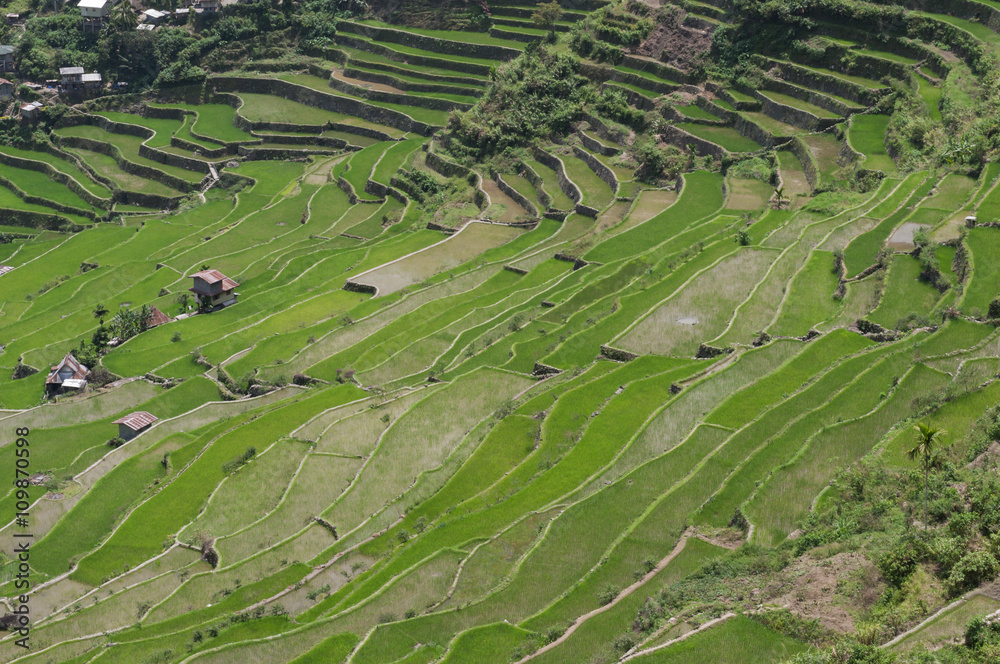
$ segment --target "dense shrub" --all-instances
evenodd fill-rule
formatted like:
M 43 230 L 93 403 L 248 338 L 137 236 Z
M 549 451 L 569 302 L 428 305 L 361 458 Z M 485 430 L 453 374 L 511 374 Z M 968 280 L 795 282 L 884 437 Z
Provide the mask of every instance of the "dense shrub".
M 501 65 L 492 71 L 493 84 L 473 108 L 466 112 L 453 114 L 449 122 L 449 130 L 477 156 L 484 156 L 555 134 L 567 133 L 572 122 L 580 119 L 585 104 L 593 98 L 594 91 L 588 80 L 579 74 L 579 61 L 571 55 L 554 53 L 536 42 L 528 46 L 523 55 L 512 61 Z

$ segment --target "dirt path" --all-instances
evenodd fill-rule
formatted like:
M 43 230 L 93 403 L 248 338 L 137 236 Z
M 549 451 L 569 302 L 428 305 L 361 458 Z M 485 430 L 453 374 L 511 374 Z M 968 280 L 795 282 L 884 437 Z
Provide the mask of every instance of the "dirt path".
M 654 647 L 635 651 L 630 653 L 619 659 L 619 663 L 628 661 L 634 658 L 644 656 L 651 653 L 671 646 L 701 632 L 709 629 L 736 616 L 734 612 L 729 612 L 717 618 L 709 621 L 703 624 L 697 628 L 681 636 Z
M 567 630 L 558 639 L 516 662 L 516 664 L 523 664 L 557 647 L 566 641 L 576 630 L 590 619 L 611 609 L 624 599 L 653 579 L 661 571 L 678 555 L 682 552 L 688 539 L 694 533 L 689 529 L 684 533 L 671 553 L 659 562 L 655 568 L 638 581 L 627 588 L 616 597 L 613 601 L 590 612 L 579 616 Z

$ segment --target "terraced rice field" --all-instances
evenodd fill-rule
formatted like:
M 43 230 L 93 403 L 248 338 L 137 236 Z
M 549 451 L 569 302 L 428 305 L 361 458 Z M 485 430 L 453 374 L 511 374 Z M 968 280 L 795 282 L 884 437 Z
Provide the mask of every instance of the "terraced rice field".
M 688 121 L 676 126 L 731 153 L 706 157 L 681 150 L 677 178 L 649 178 L 615 118 L 589 119 L 587 156 L 577 140 L 538 138 L 536 147 L 562 159 L 564 173 L 542 164 L 523 146 L 487 161 L 450 143 L 448 111 L 416 105 L 431 98 L 472 104 L 492 80 L 488 69 L 545 37 L 521 5 L 499 5 L 497 33 L 420 29 L 344 19 L 331 43 L 300 68 L 259 75 L 301 86 L 293 98 L 239 91 L 239 110 L 214 94 L 215 73 L 200 96 L 160 91 L 152 108 L 183 110 L 183 118 L 152 118 L 109 104 L 91 114 L 153 131 L 151 139 L 69 121 L 53 130 L 61 151 L 2 146 L 0 156 L 38 161 L 38 170 L 3 164 L 0 215 L 0 335 L 0 418 L 13 431 L 28 429 L 35 484 L 0 490 L 0 506 L 13 513 L 27 500 L 32 517 L 32 652 L 0 651 L 0 662 L 255 663 L 618 663 L 781 662 L 811 648 L 808 634 L 766 621 L 754 587 L 738 600 L 712 585 L 761 552 L 792 566 L 801 530 L 823 517 L 841 469 L 866 460 L 909 472 L 910 425 L 923 421 L 950 430 L 946 449 L 968 453 L 966 437 L 999 396 L 1000 344 L 987 315 L 1000 290 L 1000 229 L 982 225 L 1000 219 L 995 167 L 901 172 L 884 147 L 889 116 L 856 114 L 842 127 L 861 164 L 841 160 L 843 132 L 805 130 L 744 93 L 689 84 L 672 104 Z M 979 594 L 904 638 L 897 651 L 955 636 L 971 615 L 997 609 Z M 884 86 L 876 79 L 810 66 L 817 89 L 794 83 L 830 108 L 861 87 L 876 96 Z M 235 282 L 236 303 L 210 310 L 189 296 L 194 274 L 215 269 Z M 91 364 L 86 391 L 44 395 L 49 370 L 72 351 Z M 658 87 L 679 85 L 646 58 L 600 71 L 645 83 L 618 86 L 652 100 Z M 950 243 L 929 246 L 941 272 L 934 282 L 914 253 L 912 230 L 954 227 Z M 396 77 L 400 104 L 370 99 L 360 87 L 383 75 Z M 787 94 L 764 92 L 773 101 L 833 121 L 841 115 Z M 171 319 L 136 331 L 119 323 L 145 304 Z M 913 79 L 930 117 L 941 119 L 943 87 Z M 138 410 L 157 420 L 126 441 L 116 421 Z M 726 127 L 692 100 L 697 95 L 739 115 Z M 345 69 L 357 94 L 337 91 L 320 72 Z M 557 28 L 559 50 L 584 10 L 566 10 Z M 16 596 L 13 558 L 0 558 L 4 596 Z M 907 68 L 918 61 L 886 51 L 853 51 Z M 848 187 L 858 168 L 883 171 L 883 181 Z M 493 178 L 493 171 L 539 211 L 524 210 Z M 693 15 L 728 21 L 725 11 L 689 2 Z M 0 445 L 0 466 L 17 467 L 17 445 Z M 19 526 L 0 523 L 0 542 L 11 552 Z M 981 224 L 964 232 L 964 211 L 977 211 Z M 103 331 L 118 338 L 96 352 Z M 831 539 L 823 561 L 840 558 Z M 751 179 L 732 168 L 761 167 Z

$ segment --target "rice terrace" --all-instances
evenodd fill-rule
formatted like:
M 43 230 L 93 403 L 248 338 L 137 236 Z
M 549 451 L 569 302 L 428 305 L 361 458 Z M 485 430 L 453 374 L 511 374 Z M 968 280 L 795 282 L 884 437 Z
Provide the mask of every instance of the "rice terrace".
M 0 663 L 51 664 L 611 664 L 943 664 L 1000 662 L 1000 1 L 987 0 L 407 0 L 8 0 L 0 33 L 0 613 Z

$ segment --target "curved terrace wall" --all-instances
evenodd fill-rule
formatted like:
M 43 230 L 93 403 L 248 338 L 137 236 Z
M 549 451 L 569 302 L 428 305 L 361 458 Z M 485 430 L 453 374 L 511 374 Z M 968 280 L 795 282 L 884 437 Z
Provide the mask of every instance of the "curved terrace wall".
M 338 22 L 338 31 L 357 34 L 375 40 L 399 44 L 408 47 L 442 54 L 504 61 L 513 59 L 521 54 L 521 50 L 501 46 L 469 43 L 435 38 L 390 28 L 365 25 L 346 20 Z
M 813 90 L 797 86 L 780 79 L 766 78 L 763 86 L 764 90 L 771 91 L 791 96 L 842 116 L 846 117 L 857 111 L 858 107 L 850 106 L 827 95 L 818 93 Z
M 614 172 L 599 160 L 592 154 L 574 145 L 572 146 L 574 154 L 579 158 L 586 163 L 588 167 L 610 187 L 616 197 L 620 187 L 620 184 Z
M 332 75 L 328 80 L 331 88 L 348 94 L 385 103 L 405 105 L 442 111 L 461 110 L 467 110 L 471 108 L 471 104 L 434 97 L 422 97 L 374 90 L 366 88 L 342 80 Z
M 15 195 L 26 203 L 47 207 L 57 211 L 80 216 L 95 220 L 99 217 L 91 210 L 86 210 L 62 204 L 52 200 L 32 195 L 27 193 L 14 183 L 0 173 L 0 185 L 12 191 Z
M 410 92 L 422 92 L 448 94 L 463 95 L 477 97 L 483 96 L 483 88 L 433 83 L 415 83 L 398 78 L 389 73 L 374 73 L 370 71 L 359 69 L 346 65 L 343 71 L 345 75 L 370 82 L 388 85 Z M 330 76 L 328 72 L 323 76 Z
M 41 230 L 52 230 L 64 232 L 78 232 L 84 228 L 73 223 L 69 219 L 57 215 L 7 208 L 0 208 L 0 224 L 10 226 L 16 226 Z
M 75 179 L 45 162 L 14 156 L 0 152 L 0 164 L 44 173 L 51 179 L 62 184 L 93 206 L 110 209 L 113 204 L 113 198 L 107 199 L 98 197 L 84 187 Z
M 530 214 L 535 217 L 539 217 L 539 211 L 536 205 L 515 189 L 503 180 L 502 176 L 494 169 L 491 168 L 491 177 L 496 183 L 499 189 L 513 200 Z
M 334 40 L 338 44 L 359 49 L 397 61 L 419 66 L 426 66 L 452 70 L 464 73 L 483 75 L 489 75 L 490 66 L 476 63 L 463 62 L 441 58 L 408 54 L 404 54 L 382 45 L 350 34 L 338 33 Z M 324 54 L 329 53 L 332 49 L 327 49 Z
M 725 149 L 716 144 L 691 134 L 675 126 L 668 126 L 664 128 L 662 135 L 665 142 L 683 148 L 693 146 L 694 150 L 700 154 L 711 156 L 717 159 L 721 159 L 729 154 Z
M 763 112 L 770 117 L 785 123 L 805 129 L 811 132 L 820 131 L 840 122 L 839 118 L 821 118 L 807 111 L 776 102 L 759 93 L 755 95 L 761 100 Z
M 552 169 L 556 172 L 558 181 L 560 188 L 575 204 L 579 205 L 582 199 L 582 194 L 576 184 L 571 181 L 566 174 L 563 162 L 558 157 L 539 148 L 535 148 L 534 152 L 534 156 L 536 160 Z
M 808 145 L 799 137 L 794 137 L 787 146 L 787 149 L 794 154 L 802 166 L 808 182 L 811 188 L 815 190 L 819 183 L 818 167 L 816 163 L 814 155 Z
M 865 106 L 869 106 L 875 103 L 881 95 L 881 91 L 875 90 L 828 75 L 822 74 L 793 64 L 771 61 L 770 64 L 779 68 L 782 77 L 790 82 L 804 87 L 813 88 L 821 92 L 849 99 Z
M 357 100 L 325 93 L 300 85 L 278 79 L 220 76 L 210 79 L 217 90 L 229 92 L 241 92 L 263 94 L 270 94 L 325 110 L 357 116 L 370 122 L 391 126 L 401 130 L 427 136 L 435 130 L 425 123 L 416 121 L 403 113 L 393 110 L 376 106 Z

